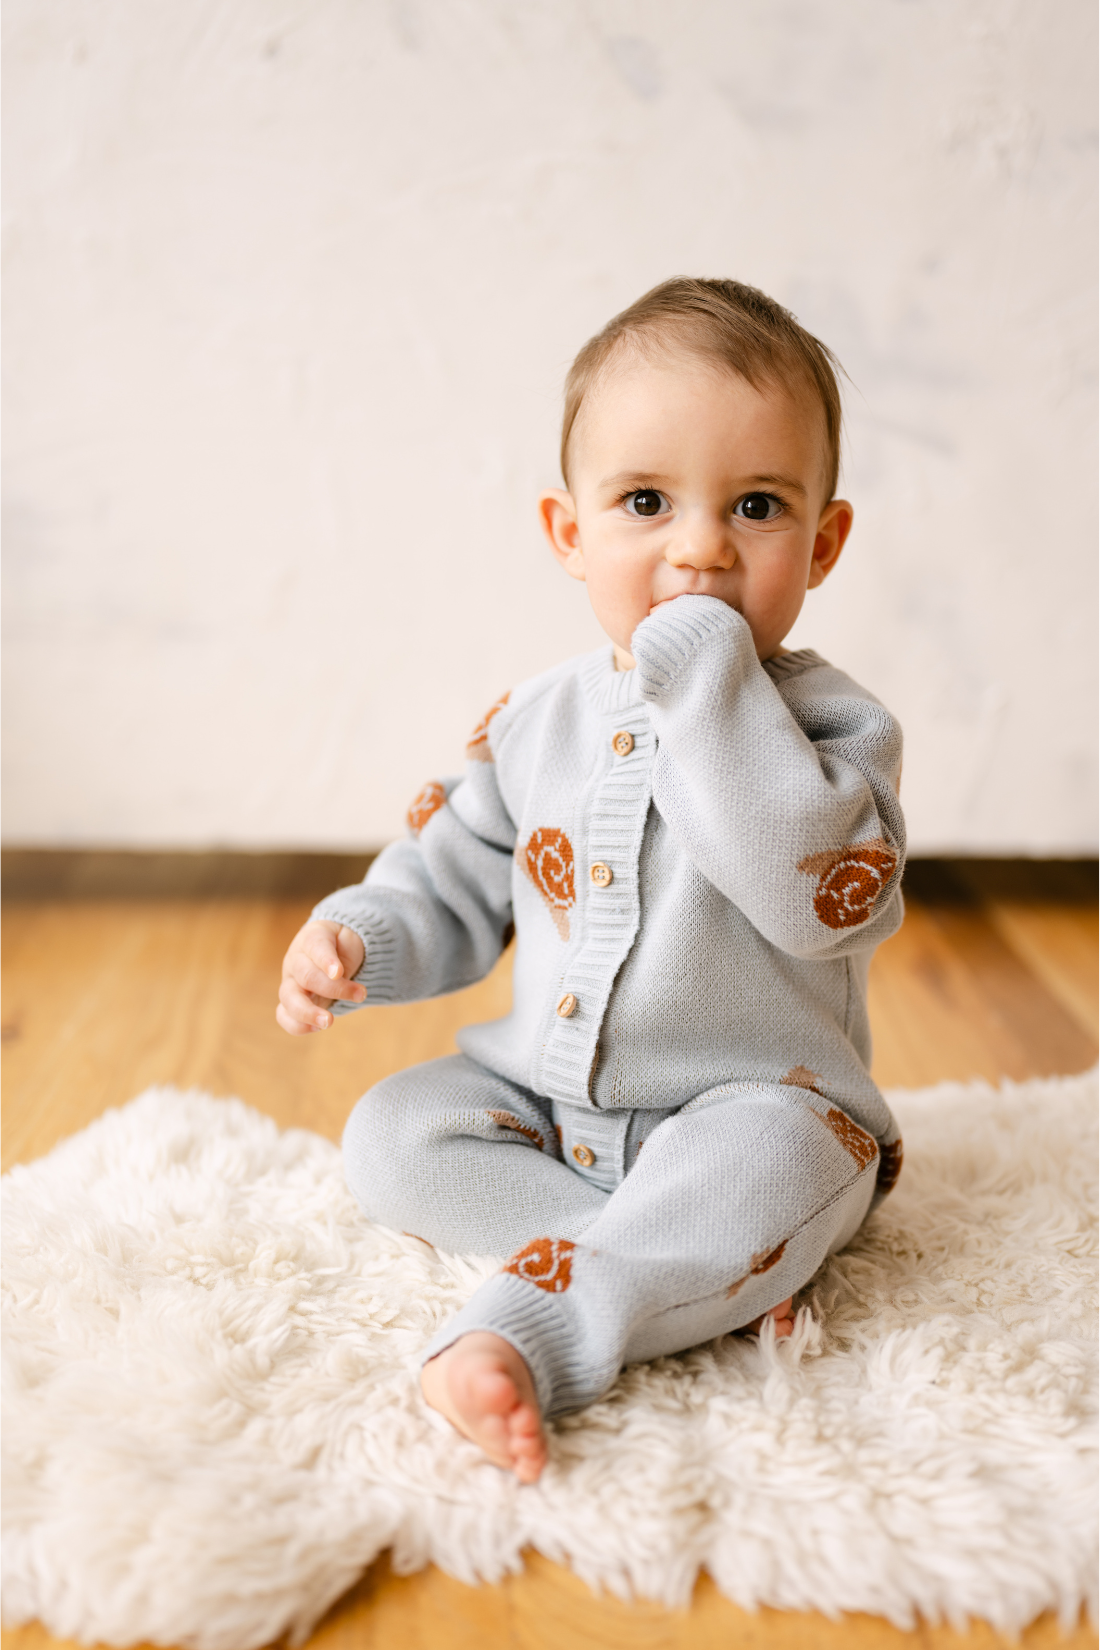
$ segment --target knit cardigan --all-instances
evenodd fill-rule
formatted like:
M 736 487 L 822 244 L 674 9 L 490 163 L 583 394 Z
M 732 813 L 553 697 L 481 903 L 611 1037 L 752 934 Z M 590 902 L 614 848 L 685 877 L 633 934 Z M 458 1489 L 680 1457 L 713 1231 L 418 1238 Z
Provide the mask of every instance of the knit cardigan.
M 470 739 L 464 777 L 429 782 L 409 810 L 409 836 L 380 853 L 362 884 L 331 894 L 313 914 L 345 924 L 364 940 L 367 1004 L 407 1002 L 457 990 L 486 975 L 515 931 L 514 1006 L 505 1018 L 464 1029 L 459 1047 L 481 1065 L 552 1101 L 594 1108 L 672 1108 L 730 1080 L 808 1088 L 836 1103 L 881 1142 L 897 1132 L 871 1076 L 865 980 L 872 950 L 900 925 L 904 825 L 897 796 L 902 751 L 899 725 L 874 697 L 809 649 L 758 662 L 745 618 L 715 598 L 687 594 L 659 607 L 634 632 L 635 670 L 618 673 L 610 647 L 566 662 L 519 686 L 493 706 Z

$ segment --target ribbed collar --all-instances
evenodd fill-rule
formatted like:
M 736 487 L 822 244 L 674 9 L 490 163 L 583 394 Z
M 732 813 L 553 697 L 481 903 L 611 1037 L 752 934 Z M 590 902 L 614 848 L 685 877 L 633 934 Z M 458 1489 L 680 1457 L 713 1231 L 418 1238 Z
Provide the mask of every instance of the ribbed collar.
M 643 704 L 638 670 L 620 671 L 615 668 L 613 647 L 609 645 L 589 655 L 582 664 L 579 675 L 589 700 L 597 711 L 607 713 L 624 711 Z

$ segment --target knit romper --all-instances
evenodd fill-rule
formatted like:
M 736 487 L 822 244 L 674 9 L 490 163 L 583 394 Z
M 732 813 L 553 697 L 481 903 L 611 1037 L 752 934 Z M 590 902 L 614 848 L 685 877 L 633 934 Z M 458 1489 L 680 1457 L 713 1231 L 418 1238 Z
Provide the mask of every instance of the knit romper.
M 448 1250 L 511 1257 L 428 1346 L 430 1358 L 469 1330 L 491 1330 L 512 1343 L 528 1363 L 545 1414 L 577 1408 L 604 1393 L 624 1363 L 672 1352 L 742 1327 L 804 1285 L 896 1180 L 902 1154 L 896 1123 L 869 1074 L 866 972 L 873 948 L 900 925 L 904 826 L 897 798 L 902 743 L 897 723 L 871 695 L 809 650 L 758 662 L 746 620 L 715 598 L 691 595 L 660 606 L 634 633 L 635 670 L 617 673 L 610 647 L 565 663 L 514 690 L 492 708 L 470 740 L 464 777 L 428 783 L 409 810 L 410 835 L 379 855 L 362 884 L 331 894 L 313 914 L 348 925 L 364 939 L 367 1004 L 407 1002 L 457 990 L 486 975 L 515 931 L 514 1008 L 504 1019 L 463 1030 L 458 1054 L 391 1075 L 359 1100 L 344 1134 L 347 1180 L 368 1216 Z

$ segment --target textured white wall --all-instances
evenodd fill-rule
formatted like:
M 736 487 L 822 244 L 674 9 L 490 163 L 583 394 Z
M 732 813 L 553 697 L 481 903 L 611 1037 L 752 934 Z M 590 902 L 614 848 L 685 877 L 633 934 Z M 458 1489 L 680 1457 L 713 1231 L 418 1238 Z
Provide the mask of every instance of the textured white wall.
M 534 523 L 534 495 L 555 480 L 560 379 L 576 347 L 617 309 L 669 273 L 730 274 L 765 287 L 836 348 L 853 378 L 845 485 L 857 508 L 856 532 L 834 581 L 810 599 L 793 641 L 817 646 L 877 692 L 902 717 L 908 739 L 904 792 L 916 848 L 1071 853 L 1094 845 L 1092 615 L 1093 5 L 1078 0 L 499 0 L 7 0 L 7 840 L 25 843 L 345 846 L 385 841 L 425 776 L 454 770 L 467 730 L 508 684 L 600 639 L 583 594 L 552 565 Z

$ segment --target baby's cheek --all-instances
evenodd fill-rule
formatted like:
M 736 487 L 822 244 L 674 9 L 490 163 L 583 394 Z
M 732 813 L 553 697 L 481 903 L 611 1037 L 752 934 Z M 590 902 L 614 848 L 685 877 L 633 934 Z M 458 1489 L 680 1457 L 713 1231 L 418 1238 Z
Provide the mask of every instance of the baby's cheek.
M 754 569 L 754 576 L 748 579 L 743 612 L 754 632 L 769 633 L 777 631 L 784 635 L 797 618 L 806 595 L 807 579 L 801 565 L 794 566 L 785 558 L 774 566 Z
M 595 614 L 606 633 L 620 646 L 627 647 L 635 629 L 648 614 L 654 599 L 651 583 L 644 570 L 636 566 L 604 565 L 595 577 L 590 576 L 588 582 L 589 597 Z

